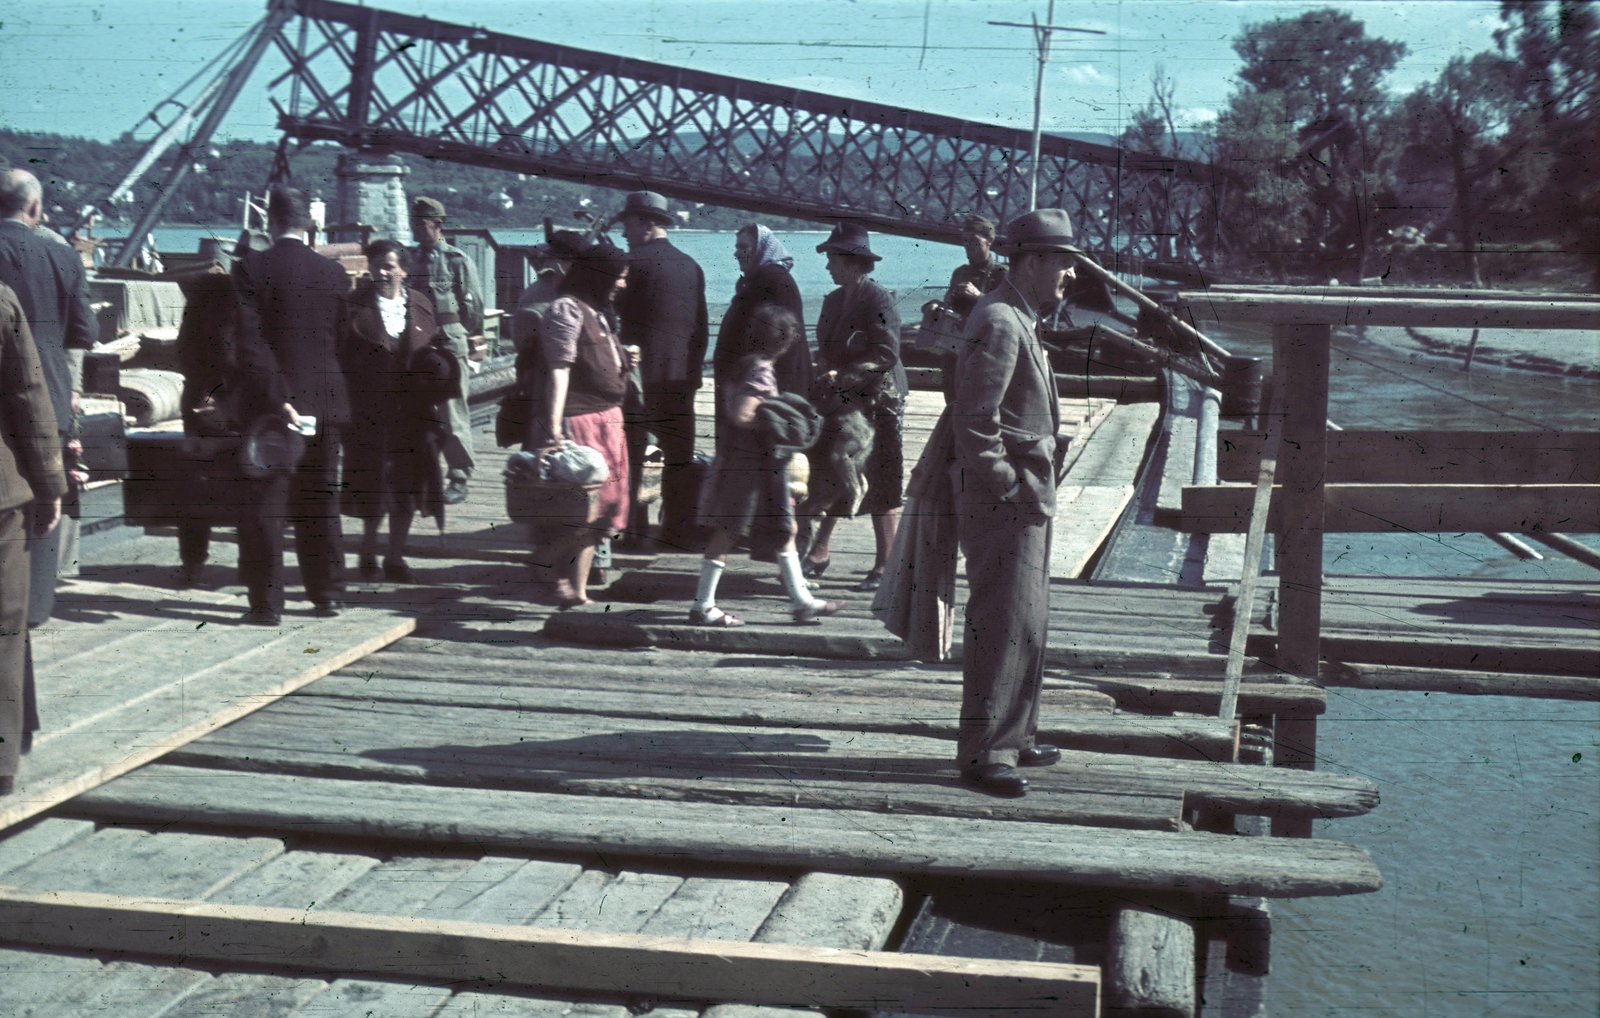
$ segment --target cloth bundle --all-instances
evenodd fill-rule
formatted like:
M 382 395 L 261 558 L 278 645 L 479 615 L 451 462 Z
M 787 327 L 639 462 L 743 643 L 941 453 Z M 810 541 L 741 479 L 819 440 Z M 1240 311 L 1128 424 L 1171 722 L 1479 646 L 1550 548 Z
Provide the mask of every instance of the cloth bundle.
M 763 400 L 757 407 L 752 427 L 769 445 L 774 455 L 779 458 L 805 452 L 814 446 L 821 435 L 822 418 L 806 398 L 792 392 L 784 392 Z
M 516 452 L 507 459 L 506 472 L 508 479 L 539 481 L 586 486 L 604 483 L 609 477 L 609 469 L 602 454 L 596 450 L 566 440 L 559 447 L 535 452 Z

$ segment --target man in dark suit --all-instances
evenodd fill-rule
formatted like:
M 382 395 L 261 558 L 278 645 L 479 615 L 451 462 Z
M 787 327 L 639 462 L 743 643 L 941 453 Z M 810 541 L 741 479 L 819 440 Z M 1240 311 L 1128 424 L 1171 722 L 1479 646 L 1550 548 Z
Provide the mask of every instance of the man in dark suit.
M 634 515 L 629 532 L 642 538 L 645 516 L 637 500 L 643 457 L 648 435 L 654 435 L 663 455 L 661 540 L 668 545 L 684 547 L 696 513 L 697 492 L 690 467 L 693 461 L 695 428 L 694 394 L 700 387 L 709 334 L 704 276 L 699 264 L 667 241 L 666 229 L 673 221 L 665 198 L 651 191 L 629 193 L 619 219 L 630 250 L 627 286 L 616 302 L 623 342 L 639 346 L 643 404 L 638 412 L 628 414 L 627 430 Z
M 23 169 L 0 171 L 0 283 L 13 289 L 31 331 L 54 411 L 54 417 L 63 451 L 76 443 L 84 352 L 92 348 L 95 334 L 87 282 L 80 258 L 72 248 L 40 224 L 43 218 L 43 189 L 34 175 Z M 64 540 L 69 550 L 74 542 L 75 522 L 69 521 L 48 533 L 29 539 L 30 590 L 28 625 L 37 627 L 51 616 Z M 76 504 L 71 491 L 66 502 Z M 67 463 L 77 458 L 69 452 Z
M 339 430 L 349 422 L 349 403 L 345 380 L 336 353 L 341 300 L 349 288 L 349 278 L 339 263 L 315 253 L 308 244 L 309 202 L 303 191 L 276 187 L 269 196 L 268 225 L 275 241 L 268 250 L 248 254 L 234 265 L 234 280 L 239 299 L 239 320 L 235 343 L 241 386 L 253 415 L 278 415 L 297 425 L 302 416 L 315 417 L 315 432 L 305 437 L 305 451 L 297 466 L 259 482 L 260 494 L 244 507 L 239 530 L 241 579 L 249 591 L 250 607 L 245 623 L 279 625 L 283 606 L 283 523 L 295 524 L 296 552 L 307 594 L 318 617 L 337 615 L 343 590 L 343 558 L 338 485 Z
M 1061 297 L 1066 280 L 1073 276 L 1072 229 L 1065 211 L 1045 208 L 1014 219 L 997 251 L 1011 258 L 1009 279 L 977 302 L 967 320 L 958 357 L 956 393 L 950 409 L 955 450 L 954 481 L 960 537 L 969 583 L 963 650 L 963 702 L 957 749 L 962 781 L 992 794 L 1013 798 L 1025 794 L 1027 784 L 1015 767 L 1051 765 L 1061 758 L 1057 747 L 1035 743 L 1048 620 L 1050 543 L 1058 477 L 1056 446 L 1060 420 L 1055 375 L 1037 334 L 1038 308 Z

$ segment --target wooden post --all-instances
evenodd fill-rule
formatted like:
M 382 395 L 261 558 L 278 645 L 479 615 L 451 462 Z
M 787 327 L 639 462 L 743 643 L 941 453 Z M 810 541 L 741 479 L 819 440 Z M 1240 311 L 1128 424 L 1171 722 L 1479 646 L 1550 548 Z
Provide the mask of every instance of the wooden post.
M 1280 576 L 1277 666 L 1285 672 L 1317 684 L 1319 678 L 1325 471 L 1326 460 L 1331 327 L 1327 325 L 1279 325 L 1273 326 L 1274 358 L 1278 383 L 1277 406 L 1282 409 L 1281 458 L 1277 472 L 1283 498 L 1275 558 Z M 1276 725 L 1275 764 L 1309 770 L 1315 767 L 1316 717 L 1279 716 Z M 1273 833 L 1279 836 L 1310 837 L 1310 819 L 1286 818 L 1273 820 Z
M 1463 372 L 1470 372 L 1479 338 L 1480 333 L 1479 329 L 1474 328 L 1470 337 L 1469 346 L 1462 369 Z
M 1177 914 L 1137 905 L 1121 907 L 1113 918 L 1105 967 L 1106 1013 L 1113 1015 L 1139 1015 L 1166 1018 L 1193 1018 L 1196 1005 L 1196 934 L 1193 921 Z

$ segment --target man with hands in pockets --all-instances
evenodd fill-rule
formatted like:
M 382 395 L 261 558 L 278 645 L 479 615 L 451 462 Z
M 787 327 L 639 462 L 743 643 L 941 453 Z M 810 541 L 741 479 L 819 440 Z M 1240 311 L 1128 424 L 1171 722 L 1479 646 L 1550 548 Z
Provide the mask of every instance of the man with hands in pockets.
M 1057 747 L 1035 743 L 1048 620 L 1050 545 L 1058 475 L 1059 400 L 1053 370 L 1036 331 L 1040 307 L 1061 298 L 1075 260 L 1070 220 L 1062 209 L 1041 209 L 1013 220 L 995 251 L 1011 258 L 1009 278 L 977 302 L 966 322 L 957 362 L 955 395 L 950 408 L 955 450 L 952 467 L 961 549 L 965 556 L 970 593 L 966 611 L 963 657 L 963 700 L 958 739 L 958 763 L 963 783 L 996 796 L 1019 797 L 1028 784 L 1015 768 L 1053 764 L 1061 757 Z

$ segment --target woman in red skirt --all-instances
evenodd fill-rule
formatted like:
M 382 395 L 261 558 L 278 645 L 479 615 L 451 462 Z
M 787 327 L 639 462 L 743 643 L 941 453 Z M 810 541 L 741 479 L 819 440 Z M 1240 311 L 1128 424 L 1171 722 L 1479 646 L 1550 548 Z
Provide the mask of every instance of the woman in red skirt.
M 555 602 L 564 608 L 588 603 L 586 588 L 596 544 L 623 531 L 629 517 L 629 468 L 621 408 L 631 362 L 610 325 L 609 312 L 614 297 L 624 289 L 628 256 L 603 238 L 578 254 L 540 326 L 540 355 L 544 380 L 538 412 L 531 421 L 526 450 L 557 447 L 563 438 L 601 453 L 609 473 L 599 491 L 599 518 L 585 527 L 568 527 L 542 546 L 537 556 L 554 574 Z

